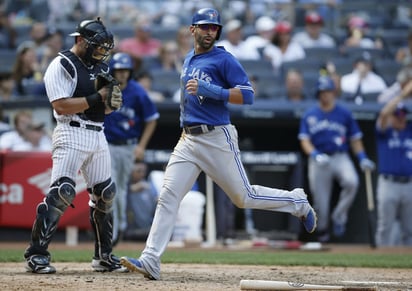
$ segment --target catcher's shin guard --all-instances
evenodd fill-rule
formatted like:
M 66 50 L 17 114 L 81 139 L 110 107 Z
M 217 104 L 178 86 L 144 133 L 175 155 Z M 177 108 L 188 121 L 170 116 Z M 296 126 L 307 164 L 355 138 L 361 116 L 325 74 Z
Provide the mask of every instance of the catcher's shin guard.
M 29 247 L 26 251 L 24 255 L 26 259 L 35 254 L 49 255 L 48 246 L 57 228 L 60 217 L 75 198 L 76 194 L 74 181 L 66 177 L 64 177 L 52 184 L 49 192 L 43 202 L 39 203 L 37 207 L 37 213 L 35 221 L 33 225 L 31 237 L 31 242 Z
M 90 220 L 95 236 L 95 253 L 94 257 L 104 259 L 110 255 L 112 250 L 113 224 L 112 206 L 115 193 L 115 185 L 110 178 L 109 179 L 94 186 L 93 189 L 88 189 L 91 199 L 89 204 L 90 206 Z

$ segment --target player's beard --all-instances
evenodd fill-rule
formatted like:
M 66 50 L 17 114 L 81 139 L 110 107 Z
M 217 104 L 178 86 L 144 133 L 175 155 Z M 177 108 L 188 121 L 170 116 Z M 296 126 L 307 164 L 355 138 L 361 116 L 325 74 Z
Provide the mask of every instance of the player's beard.
M 207 51 L 212 47 L 214 46 L 216 40 L 211 36 L 209 35 L 203 36 L 198 34 L 196 37 L 196 41 L 201 48 L 206 51 Z

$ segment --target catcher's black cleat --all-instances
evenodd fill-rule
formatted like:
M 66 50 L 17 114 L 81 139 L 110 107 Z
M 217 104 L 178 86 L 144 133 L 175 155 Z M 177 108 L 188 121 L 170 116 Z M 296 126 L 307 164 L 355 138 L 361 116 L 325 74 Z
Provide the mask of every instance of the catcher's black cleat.
M 93 257 L 92 263 L 92 267 L 94 271 L 101 272 L 122 272 L 120 273 L 128 272 L 128 269 L 120 264 L 120 259 L 112 254 L 109 254 L 106 259 Z
M 56 272 L 56 271 L 55 267 L 51 266 L 50 263 L 50 257 L 45 255 L 40 255 L 34 254 L 36 255 L 32 255 L 25 260 L 27 261 L 26 270 L 29 272 L 40 274 L 51 274 Z

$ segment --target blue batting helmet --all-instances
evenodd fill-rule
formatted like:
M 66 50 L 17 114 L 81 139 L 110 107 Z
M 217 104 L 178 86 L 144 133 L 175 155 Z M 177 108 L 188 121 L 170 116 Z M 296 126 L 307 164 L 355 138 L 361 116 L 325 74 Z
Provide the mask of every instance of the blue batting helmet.
M 316 97 L 319 97 L 319 93 L 322 91 L 334 91 L 335 89 L 335 84 L 333 80 L 330 77 L 326 76 L 320 76 L 317 82 L 316 89 Z
M 218 40 L 220 36 L 222 28 L 221 20 L 220 19 L 220 15 L 218 11 L 212 8 L 202 8 L 195 13 L 192 18 L 192 25 L 203 24 L 214 24 L 219 26 L 220 28 L 216 36 L 216 40 Z
M 126 69 L 133 70 L 133 63 L 132 59 L 130 55 L 126 53 L 119 52 L 119 53 L 114 54 L 110 61 L 109 65 L 111 72 L 112 70 L 121 69 Z

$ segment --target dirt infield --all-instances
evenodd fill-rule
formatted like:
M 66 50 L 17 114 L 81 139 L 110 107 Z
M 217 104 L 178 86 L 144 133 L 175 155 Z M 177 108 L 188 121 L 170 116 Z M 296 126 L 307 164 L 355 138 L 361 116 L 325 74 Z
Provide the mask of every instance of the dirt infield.
M 254 266 L 252 257 L 250 266 L 219 265 L 163 264 L 161 281 L 149 281 L 136 273 L 97 273 L 92 271 L 89 263 L 56 263 L 52 264 L 57 268 L 57 273 L 50 275 L 38 275 L 25 272 L 23 261 L 18 263 L 0 263 L 0 290 L 77 290 L 77 291 L 90 289 L 97 290 L 154 290 L 158 291 L 169 290 L 240 290 L 239 284 L 241 279 L 252 280 L 269 280 L 299 282 L 310 284 L 318 284 L 355 286 L 376 286 L 378 290 L 412 290 L 412 271 L 408 269 L 384 269 L 328 267 L 314 267 Z M 371 250 L 367 247 L 334 247 L 329 251 L 340 252 L 367 252 Z M 122 249 L 137 250 L 136 243 L 118 245 Z M 25 245 L 21 244 L 13 244 L 12 248 L 24 249 Z M 54 248 L 68 248 L 63 245 L 54 245 Z M 397 251 L 401 250 L 382 250 L 382 252 Z M 0 244 L 1 248 L 6 248 L 6 244 Z

